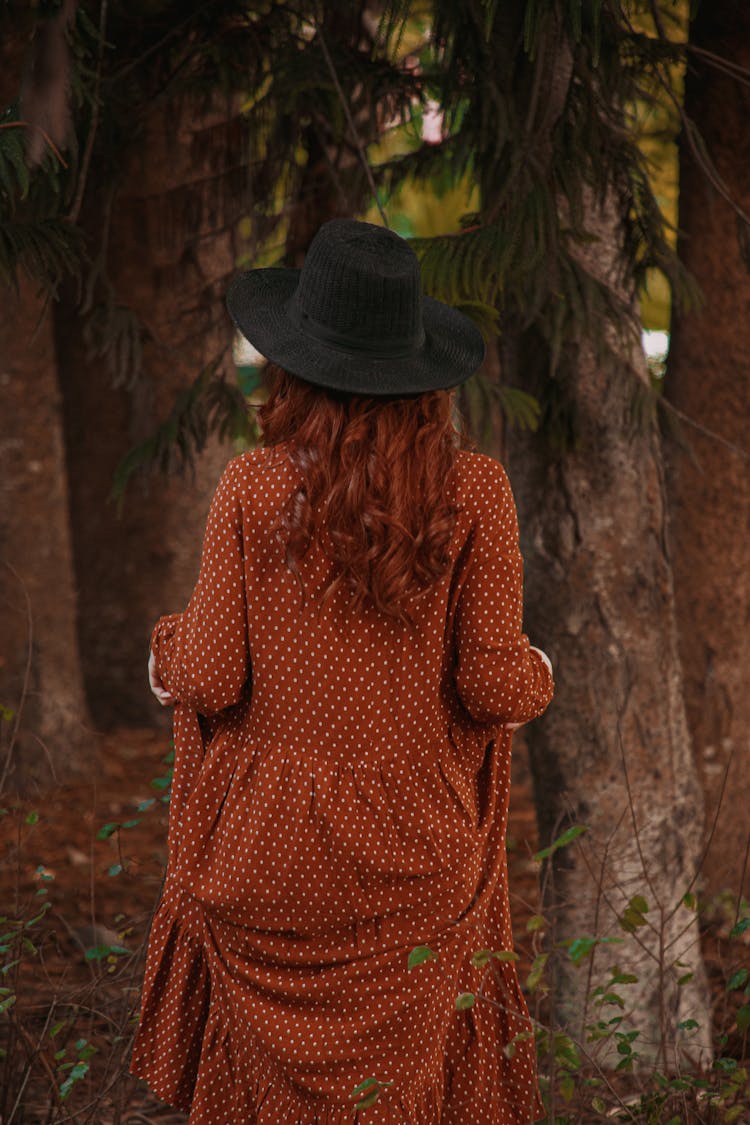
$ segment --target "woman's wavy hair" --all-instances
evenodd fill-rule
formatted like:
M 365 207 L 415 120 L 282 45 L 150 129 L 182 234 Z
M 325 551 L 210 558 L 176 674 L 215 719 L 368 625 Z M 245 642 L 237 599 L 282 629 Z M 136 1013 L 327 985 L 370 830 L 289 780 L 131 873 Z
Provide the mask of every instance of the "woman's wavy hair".
M 454 423 L 455 389 L 440 390 L 405 396 L 365 396 L 315 385 L 270 362 L 264 374 L 269 396 L 256 411 L 266 448 L 286 443 L 287 452 L 304 480 L 280 512 L 275 531 L 286 540 L 286 563 L 299 582 L 304 604 L 305 588 L 298 565 L 316 537 L 325 551 L 339 564 L 338 572 L 321 593 L 318 613 L 342 584 L 350 588 L 350 608 L 356 612 L 368 604 L 414 629 L 415 622 L 405 603 L 425 592 L 446 574 L 452 562 L 446 549 L 453 533 L 457 514 L 454 467 L 457 448 L 477 449 L 461 417 L 458 431 Z

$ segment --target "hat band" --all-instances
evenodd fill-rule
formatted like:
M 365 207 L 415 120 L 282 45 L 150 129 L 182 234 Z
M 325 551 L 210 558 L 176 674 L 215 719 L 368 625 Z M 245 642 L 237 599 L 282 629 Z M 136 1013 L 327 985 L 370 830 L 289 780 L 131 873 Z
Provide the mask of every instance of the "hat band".
M 300 308 L 294 297 L 287 304 L 287 313 L 290 321 L 298 330 L 337 350 L 388 359 L 407 358 L 414 355 L 423 345 L 425 341 L 424 327 L 420 325 L 419 334 L 407 340 L 401 339 L 390 340 L 381 338 L 371 340 L 342 333 L 316 320 Z

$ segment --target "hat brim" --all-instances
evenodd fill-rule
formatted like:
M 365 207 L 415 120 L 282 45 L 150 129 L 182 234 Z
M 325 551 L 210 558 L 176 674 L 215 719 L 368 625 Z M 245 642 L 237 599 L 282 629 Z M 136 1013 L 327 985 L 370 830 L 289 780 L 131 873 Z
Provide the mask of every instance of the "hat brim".
M 468 317 L 444 303 L 427 296 L 421 297 L 425 342 L 416 352 L 404 358 L 380 358 L 341 349 L 307 334 L 293 324 L 287 313 L 287 306 L 299 283 L 300 270 L 288 268 L 264 268 L 241 273 L 230 285 L 226 299 L 229 312 L 237 328 L 261 355 L 301 378 L 334 389 L 370 395 L 404 395 L 454 387 L 468 379 L 481 365 L 486 352 L 481 332 Z

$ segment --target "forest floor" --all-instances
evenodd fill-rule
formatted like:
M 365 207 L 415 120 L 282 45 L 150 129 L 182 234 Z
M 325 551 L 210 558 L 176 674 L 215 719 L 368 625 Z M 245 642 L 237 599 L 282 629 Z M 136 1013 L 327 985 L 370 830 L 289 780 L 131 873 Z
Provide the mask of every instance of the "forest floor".
M 15 990 L 16 1000 L 0 1017 L 0 1040 L 6 1053 L 0 1060 L 0 1121 L 5 1125 L 43 1125 L 65 1121 L 101 1125 L 134 1125 L 141 1121 L 173 1125 L 188 1118 L 155 1098 L 142 1081 L 126 1074 L 137 1013 L 147 937 L 165 866 L 168 806 L 164 801 L 171 738 L 165 731 L 123 729 L 101 737 L 100 767 L 86 780 L 60 788 L 39 802 L 5 798 L 0 823 L 0 906 L 8 932 L 0 961 L 0 1005 Z M 538 912 L 538 862 L 532 858 L 538 844 L 528 764 L 522 738 L 516 735 L 508 833 L 509 882 L 520 980 L 527 979 L 541 935 L 527 931 L 528 920 Z M 713 990 L 715 1033 L 729 1036 L 724 1052 L 740 1059 L 747 1041 L 731 1028 L 736 1007 L 725 986 L 731 975 L 750 963 L 750 946 L 728 937 L 731 909 L 718 903 L 703 928 L 703 948 Z M 67 1078 L 71 1092 L 60 1101 L 55 1095 Z M 35 1060 L 25 1086 L 22 1077 L 29 1059 Z

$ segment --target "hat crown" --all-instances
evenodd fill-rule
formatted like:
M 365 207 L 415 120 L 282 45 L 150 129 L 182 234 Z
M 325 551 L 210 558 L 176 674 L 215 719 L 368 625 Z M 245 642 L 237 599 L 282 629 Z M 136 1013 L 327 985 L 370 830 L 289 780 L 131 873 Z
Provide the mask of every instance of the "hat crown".
M 301 270 L 298 286 L 290 304 L 290 312 L 299 325 L 307 331 L 339 338 L 354 347 L 376 347 L 380 350 L 403 349 L 407 351 L 419 347 L 424 340 L 421 277 L 418 259 L 406 242 L 391 230 L 368 223 L 346 219 L 333 219 L 322 226 L 311 243 Z

